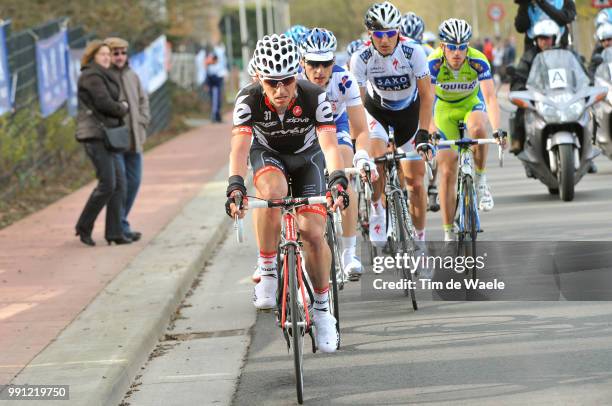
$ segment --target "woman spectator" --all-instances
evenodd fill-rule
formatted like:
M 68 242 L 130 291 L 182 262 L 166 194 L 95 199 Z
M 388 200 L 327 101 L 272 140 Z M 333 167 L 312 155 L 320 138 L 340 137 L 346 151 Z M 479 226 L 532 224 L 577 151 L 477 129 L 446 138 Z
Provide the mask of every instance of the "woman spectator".
M 133 242 L 122 233 L 121 212 L 125 185 L 120 172 L 117 153 L 107 150 L 104 140 L 105 134 L 104 128 L 113 128 L 123 125 L 122 119 L 128 111 L 128 102 L 120 100 L 120 80 L 110 71 L 111 59 L 111 51 L 109 45 L 97 40 L 89 43 L 84 52 L 81 63 L 81 75 L 78 82 L 78 98 L 79 102 L 76 137 L 78 141 L 83 143 L 86 152 L 95 167 L 98 184 L 91 194 L 81 214 L 76 226 L 76 234 L 84 244 L 94 247 L 95 243 L 91 236 L 95 221 L 101 210 L 106 206 L 106 217 L 105 238 L 109 245 L 113 242 L 117 244 L 125 244 Z

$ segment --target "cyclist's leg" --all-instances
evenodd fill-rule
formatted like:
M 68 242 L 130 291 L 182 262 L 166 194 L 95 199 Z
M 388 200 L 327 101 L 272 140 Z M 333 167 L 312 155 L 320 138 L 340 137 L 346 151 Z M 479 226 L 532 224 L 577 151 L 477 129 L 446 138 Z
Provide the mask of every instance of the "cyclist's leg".
M 439 196 L 444 234 L 445 240 L 451 240 L 453 236 L 452 230 L 455 210 L 456 198 L 457 160 L 457 148 L 439 147 L 436 156 L 438 171 L 438 178 Z M 463 110 L 438 99 L 435 103 L 434 108 L 434 121 L 438 132 L 442 139 L 455 140 L 459 138 L 458 122 L 464 118 Z
M 385 178 L 384 165 L 378 163 L 377 168 L 379 176 L 378 180 L 373 182 L 372 201 L 372 208 L 369 225 L 370 237 L 370 241 L 386 241 L 386 227 L 385 222 L 386 216 L 382 201 L 382 197 L 384 190 Z M 377 120 L 366 110 L 366 115 L 370 133 L 370 142 L 373 158 L 384 156 L 387 151 L 388 133 L 382 124 Z
M 410 200 L 410 212 L 416 232 L 416 240 L 425 241 L 425 234 L 427 203 L 427 194 L 424 185 L 425 163 L 419 156 L 415 154 L 414 137 L 419 127 L 419 98 L 403 111 L 393 113 L 397 121 L 394 127 L 398 146 L 411 156 L 401 161 L 402 172 L 407 182 Z
M 280 222 L 280 209 L 261 209 L 254 219 L 259 252 L 257 269 L 253 279 L 257 284 L 254 290 L 253 300 L 256 308 L 261 309 L 275 308 L 276 303 L 276 291 L 277 287 L 276 274 L 277 267 L 276 256 L 281 227 Z M 284 165 L 280 159 L 273 153 L 255 143 L 251 148 L 250 159 L 253 167 L 256 196 L 265 199 L 281 198 L 287 195 L 287 184 Z
M 357 196 L 351 182 L 349 182 L 348 191 L 350 204 L 348 208 L 342 211 L 343 234 L 342 236 L 342 267 L 347 274 L 356 273 L 361 273 L 361 263 L 356 254 L 357 223 L 358 211 Z M 339 149 L 344 163 L 345 168 L 353 166 L 353 157 L 354 155 L 350 138 L 348 134 L 338 132 Z
M 476 173 L 475 182 L 478 193 L 478 203 L 481 210 L 488 211 L 493 209 L 494 205 L 493 197 L 487 184 L 486 175 L 486 162 L 488 150 L 488 145 L 478 145 L 473 148 L 474 152 L 475 172 Z M 472 103 L 471 109 L 467 113 L 465 119 L 470 137 L 483 139 L 488 138 L 491 132 L 491 128 L 486 111 L 486 104 L 478 97 L 474 97 Z
M 316 339 L 320 350 L 324 352 L 334 352 L 337 347 L 338 336 L 336 329 L 336 320 L 329 311 L 329 282 L 331 263 L 331 252 L 325 238 L 327 211 L 323 205 L 311 205 L 297 209 L 297 220 L 305 257 L 306 269 L 313 285 L 314 291 L 313 318 L 316 329 Z M 322 151 L 317 148 L 312 154 L 303 156 L 307 158 L 301 165 L 294 165 L 297 159 L 290 163 L 289 173 L 291 173 L 293 183 L 292 188 L 295 196 L 319 196 L 325 193 L 324 170 L 325 162 Z

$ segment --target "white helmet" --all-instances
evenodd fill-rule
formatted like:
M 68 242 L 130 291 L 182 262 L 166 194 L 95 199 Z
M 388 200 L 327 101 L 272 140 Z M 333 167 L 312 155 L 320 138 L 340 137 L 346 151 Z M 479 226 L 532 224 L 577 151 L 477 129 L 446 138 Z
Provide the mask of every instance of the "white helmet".
M 463 44 L 469 42 L 472 36 L 472 29 L 470 25 L 466 20 L 451 18 L 442 22 L 439 27 L 439 40 L 445 43 L 456 44 Z
M 436 43 L 434 42 L 438 39 L 437 38 L 434 33 L 433 33 L 429 31 L 425 31 L 423 35 L 423 42 L 426 43 Z
M 598 13 L 596 17 L 595 22 L 596 27 L 599 27 L 604 24 L 609 23 L 607 24 L 612 24 L 612 8 L 607 8 L 602 10 Z
M 402 18 L 401 14 L 397 8 L 391 3 L 386 1 L 382 3 L 374 3 L 367 11 L 365 15 L 365 25 L 368 30 L 380 30 L 395 29 L 401 27 Z
M 601 41 L 612 38 L 612 24 L 608 23 L 606 23 L 599 26 L 596 32 L 596 36 L 595 36 L 598 41 Z
M 561 34 L 560 28 L 554 21 L 547 19 L 537 22 L 534 26 L 533 31 L 535 40 L 538 37 L 552 37 L 555 44 L 560 40 L 560 32 Z
M 258 74 L 257 73 L 255 65 L 255 61 L 254 58 L 251 58 L 249 61 L 247 68 L 247 72 L 250 77 L 254 77 Z
M 283 34 L 273 34 L 269 36 L 265 36 L 260 40 L 257 43 L 253 58 L 256 71 L 264 77 L 279 77 L 279 78 L 292 76 L 297 74 L 299 69 L 299 54 L 296 44 L 289 38 Z
M 301 45 L 302 54 L 305 59 L 311 61 L 331 61 L 334 57 L 334 53 L 337 48 L 337 40 L 333 32 L 322 28 L 313 28 L 307 35 Z

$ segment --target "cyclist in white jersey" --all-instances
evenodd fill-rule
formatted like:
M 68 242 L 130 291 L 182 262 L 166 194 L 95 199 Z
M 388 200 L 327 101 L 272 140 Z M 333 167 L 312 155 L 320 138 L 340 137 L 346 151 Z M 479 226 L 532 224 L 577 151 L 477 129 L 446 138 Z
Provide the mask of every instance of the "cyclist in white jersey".
M 422 47 L 400 36 L 401 14 L 393 4 L 386 2 L 373 4 L 366 13 L 365 24 L 371 39 L 351 57 L 351 71 L 356 77 L 368 115 L 373 156 L 382 156 L 387 150 L 388 128 L 393 126 L 396 144 L 405 151 L 413 154 L 410 158 L 402 161 L 401 166 L 407 182 L 410 193 L 410 211 L 417 234 L 415 240 L 425 241 L 426 201 L 426 193 L 423 180 L 425 171 L 425 165 L 420 156 L 414 152 L 415 145 L 429 142 L 428 130 L 432 116 L 433 96 L 426 57 Z M 370 237 L 372 241 L 386 241 L 385 215 L 381 200 L 384 183 L 381 169 L 379 181 L 374 184 L 373 209 L 370 219 Z
M 321 28 L 313 28 L 306 37 L 301 45 L 302 57 L 302 73 L 304 78 L 325 89 L 328 99 L 331 103 L 340 153 L 343 159 L 345 168 L 353 166 L 362 170 L 366 163 L 372 169 L 371 176 L 375 181 L 378 177 L 374 162 L 369 158 L 370 142 L 365 112 L 356 80 L 350 72 L 335 64 L 334 52 L 337 47 L 337 40 L 332 32 Z M 343 246 L 342 262 L 345 273 L 353 280 L 357 280 L 362 272 L 362 264 L 356 253 L 356 244 L 358 205 L 354 203 L 342 212 L 343 230 L 342 240 Z M 349 200 L 357 201 L 353 187 L 348 186 Z M 353 153 L 353 146 L 352 139 L 355 139 L 355 153 Z

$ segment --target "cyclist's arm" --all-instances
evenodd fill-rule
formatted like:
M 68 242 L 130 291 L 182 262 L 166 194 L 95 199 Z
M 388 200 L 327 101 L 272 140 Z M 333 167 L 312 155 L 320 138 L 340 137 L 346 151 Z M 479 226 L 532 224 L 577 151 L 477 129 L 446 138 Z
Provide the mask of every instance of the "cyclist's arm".
M 481 81 L 480 85 L 487 109 L 489 120 L 494 130 L 501 128 L 500 125 L 500 110 L 498 102 L 496 95 L 494 83 L 492 79 L 486 79 L 488 80 Z
M 229 176 L 239 175 L 245 178 L 247 174 L 248 167 L 247 166 L 247 161 L 251 143 L 251 138 L 250 134 L 245 127 L 238 127 L 233 129 L 231 141 L 231 149 L 229 159 Z
M 430 134 L 434 134 L 437 130 L 437 128 L 435 124 L 435 111 L 433 107 L 432 108 L 432 117 L 430 121 L 429 129 L 428 129 Z M 435 89 L 436 85 L 432 83 L 430 86 L 431 86 L 431 91 L 435 96 Z
M 323 128 L 317 130 L 319 143 L 325 158 L 326 166 L 330 173 L 336 170 L 342 170 L 344 169 L 342 157 L 339 152 L 336 133 L 334 129 Z
M 429 75 L 417 80 L 417 86 L 419 94 L 420 103 L 419 110 L 419 128 L 429 130 L 432 121 L 433 97 L 434 93 L 433 89 Z
M 363 105 L 359 104 L 354 106 L 348 106 L 346 107 L 349 118 L 350 129 L 351 137 L 356 140 L 355 147 L 357 150 L 362 149 L 367 151 L 371 156 L 369 135 L 365 111 Z

